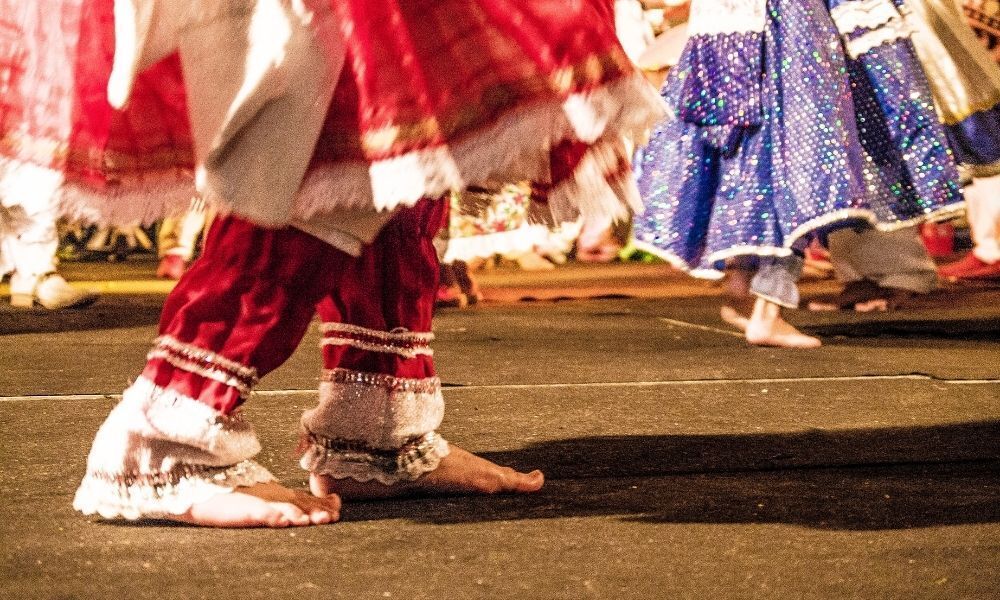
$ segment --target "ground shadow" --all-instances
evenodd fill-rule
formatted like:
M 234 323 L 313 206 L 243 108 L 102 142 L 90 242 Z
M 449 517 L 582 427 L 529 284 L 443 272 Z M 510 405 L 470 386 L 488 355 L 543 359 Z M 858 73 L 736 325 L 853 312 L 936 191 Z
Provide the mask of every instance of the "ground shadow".
M 803 329 L 826 338 L 838 337 L 855 338 L 875 338 L 899 340 L 932 339 L 984 342 L 1000 342 L 1000 318 L 937 320 L 887 320 L 883 319 L 859 320 L 843 323 L 815 325 L 805 325 Z
M 926 427 L 784 434 L 587 437 L 534 444 L 521 450 L 483 454 L 489 459 L 522 469 L 542 468 L 549 478 L 544 492 L 534 496 L 417 500 L 392 502 L 348 503 L 343 514 L 350 521 L 399 518 L 434 524 L 526 519 L 607 516 L 645 522 L 672 523 L 786 523 L 821 529 L 872 530 L 1000 522 L 1000 420 Z
M 98 300 L 96 304 L 83 309 L 68 309 L 53 311 L 37 308 L 28 310 L 5 307 L 0 311 L 0 336 L 5 335 L 40 333 L 53 333 L 152 326 L 159 322 L 164 296 L 147 295 L 139 296 L 107 295 Z

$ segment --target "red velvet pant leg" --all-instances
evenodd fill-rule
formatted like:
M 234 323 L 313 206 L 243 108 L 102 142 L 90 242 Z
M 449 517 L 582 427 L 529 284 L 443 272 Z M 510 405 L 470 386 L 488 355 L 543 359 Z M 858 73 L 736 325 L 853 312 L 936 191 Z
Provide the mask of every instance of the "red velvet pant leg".
M 433 306 L 439 274 L 433 239 L 443 222 L 446 205 L 441 201 L 423 200 L 412 208 L 400 210 L 369 247 L 347 266 L 334 291 L 320 302 L 319 311 L 322 318 L 324 373 L 319 387 L 319 405 L 303 414 L 304 453 L 300 465 L 312 473 L 391 485 L 400 481 L 411 481 L 436 468 L 448 451 L 448 445 L 436 432 L 444 416 L 444 404 L 430 349 Z
M 238 384 L 252 385 L 254 379 L 276 369 L 294 352 L 315 313 L 317 302 L 330 293 L 351 257 L 314 237 L 292 228 L 266 229 L 239 218 L 229 216 L 217 219 L 208 235 L 203 255 L 182 278 L 165 303 L 160 326 L 161 340 L 152 352 L 143 375 L 158 385 L 199 400 L 226 414 L 238 406 L 245 394 Z
M 326 369 L 338 368 L 367 373 L 376 373 L 411 379 L 429 378 L 435 375 L 433 360 L 429 352 L 423 354 L 418 348 L 413 355 L 366 349 L 362 346 L 378 346 L 387 340 L 370 338 L 378 333 L 409 332 L 429 334 L 432 324 L 434 301 L 439 278 L 438 257 L 432 241 L 447 217 L 447 203 L 443 200 L 425 200 L 410 208 L 401 209 L 362 255 L 347 265 L 333 292 L 318 304 L 320 316 L 326 326 L 345 324 L 358 329 L 328 331 L 326 342 L 336 339 L 339 343 L 325 343 L 323 349 L 324 365 Z M 416 339 L 414 347 L 429 349 L 429 344 Z M 409 342 L 396 339 L 390 343 L 406 346 Z M 351 339 L 362 343 L 350 344 Z

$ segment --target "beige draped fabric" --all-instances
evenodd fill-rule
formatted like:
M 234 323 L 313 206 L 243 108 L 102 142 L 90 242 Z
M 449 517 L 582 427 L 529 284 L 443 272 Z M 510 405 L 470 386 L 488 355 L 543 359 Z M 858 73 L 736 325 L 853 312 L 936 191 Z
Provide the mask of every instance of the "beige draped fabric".
M 306 221 L 296 220 L 292 206 L 307 168 L 343 64 L 343 48 L 329 48 L 329 40 L 339 40 L 339 26 L 325 3 L 300 0 L 115 0 L 117 42 L 114 68 L 109 84 L 109 98 L 116 107 L 125 104 L 137 73 L 178 50 L 183 66 L 198 163 L 198 186 L 205 198 L 263 225 L 292 225 L 356 256 L 392 216 L 394 211 L 350 210 L 329 211 Z
M 948 125 L 956 124 L 977 112 L 992 108 L 1000 102 L 1000 68 L 973 32 L 966 20 L 958 0 L 908 0 L 912 13 L 908 18 L 914 31 L 912 39 L 929 79 L 942 121 Z

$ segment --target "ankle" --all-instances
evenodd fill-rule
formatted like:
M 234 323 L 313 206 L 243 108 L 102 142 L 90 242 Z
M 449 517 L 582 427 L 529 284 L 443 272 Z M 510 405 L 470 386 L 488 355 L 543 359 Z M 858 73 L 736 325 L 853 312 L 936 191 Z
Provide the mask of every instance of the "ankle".
M 762 324 L 771 324 L 775 323 L 781 319 L 781 306 L 762 297 L 757 297 L 754 303 L 751 318 L 751 322 Z

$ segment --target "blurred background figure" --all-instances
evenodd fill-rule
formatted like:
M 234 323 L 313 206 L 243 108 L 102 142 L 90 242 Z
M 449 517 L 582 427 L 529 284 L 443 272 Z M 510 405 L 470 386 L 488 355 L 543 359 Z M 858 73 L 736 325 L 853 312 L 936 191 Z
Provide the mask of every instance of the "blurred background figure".
M 11 305 L 23 308 L 38 306 L 51 310 L 87 306 L 97 300 L 99 295 L 94 291 L 74 288 L 57 273 L 57 253 L 59 242 L 57 227 L 57 194 L 63 178 L 57 172 L 28 165 L 9 166 L 0 172 L 0 275 L 10 275 Z
M 193 260 L 203 233 L 207 230 L 215 214 L 201 198 L 194 198 L 189 210 L 179 216 L 165 218 L 161 224 L 157 237 L 157 249 L 160 260 L 156 273 L 157 278 L 179 280 Z
M 939 287 L 937 268 L 915 226 L 892 231 L 883 231 L 873 227 L 839 229 L 830 233 L 827 240 L 830 258 L 836 277 L 844 286 L 841 292 L 831 297 L 821 297 L 810 301 L 807 306 L 812 311 L 851 310 L 863 312 L 896 310 L 913 298 L 931 293 Z
M 989 279 L 1000 279 L 1000 70 L 995 63 L 1000 60 L 1000 3 L 994 1 L 964 0 L 964 16 L 955 1 L 919 0 L 913 4 L 915 12 L 925 25 L 915 38 L 925 63 L 933 83 L 937 79 L 943 98 L 939 109 L 960 143 L 956 151 L 975 180 L 966 188 L 967 214 L 973 248 L 959 260 L 939 268 L 941 276 L 951 281 Z M 978 44 L 973 37 L 973 33 L 980 38 Z
M 618 38 L 630 60 L 641 68 L 641 59 L 656 39 L 656 29 L 664 25 L 666 9 L 677 11 L 677 5 L 683 5 L 687 2 L 664 2 L 664 0 L 616 0 L 614 4 L 615 27 Z M 614 222 L 607 220 L 589 220 L 582 223 L 576 243 L 575 258 L 581 262 L 604 263 L 613 261 L 619 258 L 630 237 L 630 221 Z M 634 151 L 634 140 L 627 140 L 629 153 Z
M 72 222 L 99 224 L 96 232 L 86 240 L 83 251 L 99 247 L 109 259 L 119 256 L 118 246 L 152 246 L 152 242 L 138 224 L 149 223 L 189 203 L 193 190 L 193 154 L 183 83 L 177 57 L 168 58 L 136 80 L 134 100 L 121 111 L 113 109 L 106 99 L 115 46 L 112 1 L 77 0 L 53 2 L 0 1 L 0 231 L 0 272 L 11 272 L 11 302 L 19 307 L 38 305 L 52 309 L 91 304 L 97 297 L 94 292 L 72 288 L 56 271 L 59 242 L 57 222 L 64 218 Z M 157 194 L 139 198 L 138 191 L 156 188 Z
M 436 243 L 441 259 L 441 279 L 436 302 L 438 306 L 466 307 L 477 303 L 483 298 L 472 272 L 484 261 L 499 255 L 514 262 L 521 268 L 529 270 L 546 270 L 554 268 L 554 264 L 539 254 L 539 249 L 548 247 L 550 235 L 549 227 L 529 221 L 532 188 L 528 182 L 522 182 L 487 188 L 481 187 L 471 188 L 465 192 L 452 194 L 450 200 L 450 217 L 447 225 L 437 238 Z

